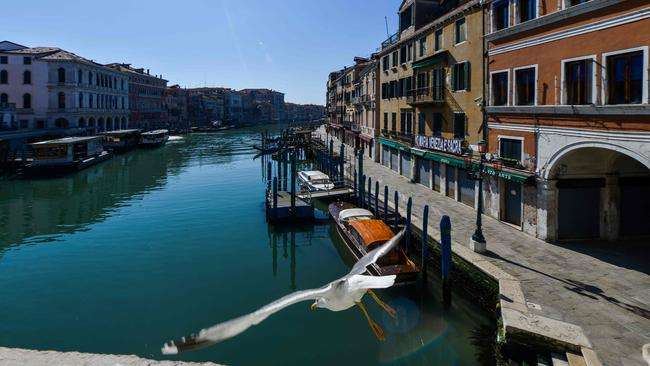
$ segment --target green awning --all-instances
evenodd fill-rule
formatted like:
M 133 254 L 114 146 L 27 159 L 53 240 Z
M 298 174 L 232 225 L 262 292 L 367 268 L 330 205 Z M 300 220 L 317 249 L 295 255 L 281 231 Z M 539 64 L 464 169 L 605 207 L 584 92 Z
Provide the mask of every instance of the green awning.
M 406 152 L 411 152 L 411 150 L 409 147 L 402 145 L 395 141 L 390 140 L 383 138 L 379 137 L 379 143 L 383 145 L 391 147 Z
M 486 174 L 499 178 L 519 183 L 524 183 L 529 180 L 530 176 L 514 172 L 507 171 L 501 170 L 502 171 L 497 171 L 491 167 L 484 167 L 483 170 Z
M 435 55 L 417 62 L 413 63 L 412 68 L 414 70 L 421 68 L 423 68 L 437 64 L 446 61 L 447 56 L 446 52 L 443 52 L 443 53 Z

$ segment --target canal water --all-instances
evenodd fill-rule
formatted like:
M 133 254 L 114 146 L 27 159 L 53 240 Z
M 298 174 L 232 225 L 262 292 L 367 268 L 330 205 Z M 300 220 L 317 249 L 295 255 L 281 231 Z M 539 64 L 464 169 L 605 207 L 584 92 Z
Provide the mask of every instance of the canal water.
M 126 354 L 165 360 L 159 350 L 164 342 L 251 311 L 293 291 L 320 286 L 345 274 L 350 269 L 332 223 L 306 224 L 295 227 L 270 228 L 264 219 L 262 163 L 252 148 L 261 130 L 252 129 L 215 134 L 197 134 L 172 141 L 156 150 L 136 150 L 73 175 L 54 179 L 0 181 L 0 346 L 67 351 Z M 231 365 L 321 365 L 345 364 L 366 365 L 478 365 L 490 358 L 490 319 L 461 294 L 455 294 L 451 310 L 442 309 L 439 287 L 423 293 L 414 288 L 400 288 L 379 292 L 398 312 L 398 319 L 389 318 L 368 296 L 364 300 L 371 313 L 385 330 L 387 341 L 378 343 L 359 308 L 335 314 L 326 310 L 310 311 L 310 303 L 297 304 L 235 338 L 208 349 L 169 358 L 173 360 L 210 361 Z

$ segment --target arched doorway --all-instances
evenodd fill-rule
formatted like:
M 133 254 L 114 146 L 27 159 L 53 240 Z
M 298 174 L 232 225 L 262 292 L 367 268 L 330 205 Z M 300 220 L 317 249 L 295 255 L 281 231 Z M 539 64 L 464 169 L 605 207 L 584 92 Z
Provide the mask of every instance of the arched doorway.
M 109 116 L 106 121 L 106 131 L 113 131 L 113 122 L 111 118 Z
M 78 121 L 78 127 L 83 128 L 87 127 L 86 126 L 86 122 L 84 118 L 80 118 Z
M 122 117 L 121 122 L 122 120 L 122 127 L 123 129 L 127 129 L 127 122 L 126 117 Z
M 119 117 L 115 117 L 114 120 L 114 128 L 117 130 L 121 130 L 122 128 L 121 123 Z
M 102 132 L 106 130 L 106 127 L 104 119 L 100 117 L 98 120 L 98 131 Z
M 550 161 L 544 178 L 556 181 L 556 205 L 557 213 L 555 217 L 558 240 L 597 238 L 615 241 L 622 237 L 650 236 L 650 227 L 647 223 L 647 216 L 650 211 L 650 160 L 634 151 L 611 144 L 592 144 L 594 143 L 567 147 L 555 155 Z

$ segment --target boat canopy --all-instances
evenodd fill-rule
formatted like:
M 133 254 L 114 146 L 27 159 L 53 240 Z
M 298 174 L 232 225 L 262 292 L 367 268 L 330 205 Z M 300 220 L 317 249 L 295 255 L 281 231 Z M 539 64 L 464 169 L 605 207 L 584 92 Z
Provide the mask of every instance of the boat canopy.
M 132 134 L 137 134 L 141 132 L 139 129 L 130 129 L 126 130 L 119 130 L 104 132 L 103 135 L 107 135 L 118 136 Z
M 301 173 L 311 181 L 312 180 L 329 180 L 329 176 L 328 176 L 322 172 L 318 171 L 303 171 L 299 173 Z
M 395 235 L 391 229 L 381 220 L 374 219 L 372 220 L 356 220 L 349 223 L 362 240 L 366 247 L 370 247 L 376 244 L 380 244 L 389 240 Z
M 87 137 L 69 137 L 51 140 L 43 141 L 38 142 L 29 144 L 34 147 L 38 147 L 50 145 L 68 145 L 82 143 L 87 143 L 93 141 L 100 140 L 103 138 L 100 136 L 91 136 Z
M 338 216 L 339 221 L 348 221 L 349 219 L 356 218 L 372 218 L 374 217 L 373 213 L 367 210 L 358 208 L 352 208 L 354 209 L 350 209 L 342 210 L 339 214 L 339 218 Z

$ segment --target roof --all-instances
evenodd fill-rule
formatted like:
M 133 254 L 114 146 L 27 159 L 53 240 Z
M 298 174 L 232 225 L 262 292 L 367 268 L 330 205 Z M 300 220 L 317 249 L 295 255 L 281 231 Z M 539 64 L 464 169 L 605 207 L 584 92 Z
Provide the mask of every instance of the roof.
M 87 137 L 69 137 L 51 140 L 37 142 L 30 145 L 34 146 L 46 145 L 55 144 L 71 144 L 101 139 L 101 137 L 97 136 L 91 136 Z
M 370 211 L 363 209 L 357 208 L 354 208 L 350 209 L 342 210 L 339 214 L 339 215 L 338 219 L 341 221 L 345 221 L 351 218 L 364 218 L 362 217 L 369 218 L 367 217 L 372 218 L 375 216 Z
M 381 220 L 374 219 L 372 220 L 358 220 L 350 222 L 350 224 L 359 235 L 366 246 L 370 246 L 375 243 L 388 241 L 395 235 L 391 229 Z
M 299 172 L 311 178 L 318 178 L 325 179 L 329 179 L 329 177 L 324 173 L 320 171 L 315 170 L 311 171 L 305 171 Z

